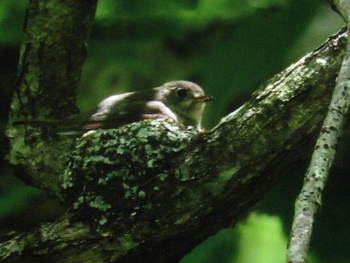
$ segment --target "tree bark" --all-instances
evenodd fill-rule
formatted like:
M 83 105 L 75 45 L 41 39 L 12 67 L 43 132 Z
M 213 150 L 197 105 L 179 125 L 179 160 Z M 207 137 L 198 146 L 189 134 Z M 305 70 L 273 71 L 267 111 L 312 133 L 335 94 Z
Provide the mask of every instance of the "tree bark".
M 307 261 L 307 254 L 309 249 L 312 232 L 316 214 L 319 210 L 322 204 L 322 195 L 328 179 L 330 170 L 333 164 L 336 154 L 337 145 L 340 138 L 343 133 L 344 125 L 349 110 L 350 100 L 350 43 L 348 38 L 345 53 L 333 93 L 331 101 L 319 135 L 314 148 L 309 166 L 306 173 L 302 189 L 295 203 L 295 210 L 288 248 L 287 259 L 287 263 L 303 263 Z M 350 5 L 349 1 L 335 0 L 333 1 L 329 0 L 333 8 L 344 18 L 347 23 L 347 36 L 349 32 Z
M 5 262 L 16 262 L 35 259 L 40 255 L 40 259 L 47 262 L 176 262 L 199 242 L 223 227 L 233 224 L 273 186 L 277 180 L 287 174 L 287 169 L 276 171 L 282 161 L 290 161 L 291 156 L 308 142 L 324 117 L 344 53 L 345 33 L 339 33 L 319 48 L 271 79 L 252 95 L 251 99 L 238 109 L 224 118 L 213 130 L 207 133 L 195 134 L 174 124 L 156 121 L 135 123 L 118 129 L 96 131 L 79 140 L 64 172 L 63 181 L 55 186 L 63 191 L 63 197 L 69 209 L 65 216 L 56 222 L 44 224 L 34 231 L 10 237 L 0 245 L 0 258 Z
M 64 167 L 65 152 L 69 152 L 72 142 L 67 138 L 56 138 L 52 136 L 49 128 L 35 127 L 13 126 L 12 122 L 18 120 L 47 119 L 64 119 L 77 112 L 76 101 L 76 91 L 79 84 L 82 66 L 86 55 L 86 44 L 96 8 L 96 0 L 77 1 L 73 0 L 30 0 L 27 8 L 24 26 L 25 33 L 22 45 L 14 95 L 12 102 L 7 135 L 11 143 L 11 150 L 8 155 L 10 162 L 24 169 L 19 173 L 28 181 L 57 195 L 59 191 L 59 175 Z

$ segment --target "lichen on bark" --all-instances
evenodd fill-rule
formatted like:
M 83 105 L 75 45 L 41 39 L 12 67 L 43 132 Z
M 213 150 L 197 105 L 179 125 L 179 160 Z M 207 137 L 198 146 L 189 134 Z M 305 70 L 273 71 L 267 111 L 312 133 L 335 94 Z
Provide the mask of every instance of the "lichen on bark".
M 77 218 L 81 220 L 87 219 L 89 223 L 99 231 L 103 229 L 115 229 L 112 231 L 119 231 L 118 226 L 125 225 L 125 216 L 129 219 L 137 218 L 146 211 L 154 209 L 154 197 L 164 195 L 164 185 L 168 185 L 167 180 L 174 183 L 183 182 L 188 179 L 181 169 L 169 170 L 175 157 L 187 148 L 192 139 L 199 133 L 193 128 L 187 128 L 162 120 L 148 120 L 127 125 L 117 129 L 92 131 L 85 134 L 78 141 L 63 176 L 63 186 L 66 199 L 70 204 Z
M 11 163 L 22 168 L 22 177 L 33 184 L 49 191 L 53 194 L 58 196 L 60 189 L 59 175 L 64 168 L 67 153 L 72 149 L 73 142 L 70 138 L 56 136 L 54 130 L 58 128 L 54 126 L 41 127 L 35 126 L 15 125 L 11 124 L 18 120 L 33 120 L 37 119 L 48 120 L 62 120 L 77 112 L 76 99 L 76 93 L 79 83 L 83 63 L 86 57 L 86 44 L 96 8 L 96 0 L 77 1 L 71 0 L 30 0 L 27 8 L 24 28 L 25 32 L 22 44 L 15 87 L 15 92 L 12 100 L 8 126 L 6 132 L 11 144 L 11 148 L 7 157 Z

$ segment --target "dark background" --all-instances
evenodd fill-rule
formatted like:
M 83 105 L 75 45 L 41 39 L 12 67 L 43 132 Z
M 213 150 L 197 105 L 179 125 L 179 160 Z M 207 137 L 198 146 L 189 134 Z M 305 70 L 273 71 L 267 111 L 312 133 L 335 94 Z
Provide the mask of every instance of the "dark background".
M 88 57 L 84 67 L 79 96 L 80 111 L 89 111 L 102 99 L 111 94 L 154 87 L 171 80 L 184 79 L 198 82 L 215 100 L 207 109 L 204 121 L 205 128 L 211 128 L 226 114 L 238 107 L 262 83 L 315 48 L 343 26 L 341 19 L 322 1 L 312 0 L 214 0 L 133 0 L 100 0 L 95 22 L 91 35 Z M 254 210 L 234 229 L 225 229 L 205 242 L 185 258 L 182 263 L 210 262 L 261 263 L 284 262 L 289 230 L 293 213 L 294 200 L 300 188 L 309 156 L 305 154 L 304 160 L 292 167 L 284 180 L 256 206 Z M 11 229 L 28 230 L 40 222 L 54 219 L 64 210 L 46 194 L 35 188 L 27 185 L 19 179 L 21 171 L 16 171 L 4 160 L 8 146 L 4 134 L 16 71 L 22 32 L 22 26 L 26 1 L 1 0 L 0 5 L 0 146 L 0 210 L 1 234 Z M 336 164 L 333 170 L 325 195 L 324 205 L 316 223 L 311 250 L 310 263 L 349 262 L 350 258 L 349 203 L 349 166 L 346 162 L 349 150 L 347 140 L 343 139 L 340 145 Z

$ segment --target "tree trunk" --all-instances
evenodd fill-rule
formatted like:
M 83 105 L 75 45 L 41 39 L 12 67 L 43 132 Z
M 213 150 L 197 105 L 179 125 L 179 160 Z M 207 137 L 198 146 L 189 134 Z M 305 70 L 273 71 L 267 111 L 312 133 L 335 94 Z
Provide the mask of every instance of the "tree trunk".
M 65 138 L 56 138 L 51 135 L 50 129 L 46 128 L 14 126 L 10 123 L 17 120 L 48 119 L 64 119 L 77 112 L 76 99 L 76 92 L 79 84 L 82 66 L 86 56 L 86 45 L 90 28 L 92 24 L 96 7 L 96 0 L 77 1 L 73 0 L 30 0 L 27 8 L 24 27 L 25 33 L 20 56 L 15 91 L 12 102 L 7 135 L 11 143 L 11 150 L 8 155 L 10 162 L 22 168 L 21 175 L 27 180 L 40 187 L 48 190 L 57 196 L 59 192 L 59 175 L 65 165 L 65 153 L 69 152 L 72 144 L 72 140 Z

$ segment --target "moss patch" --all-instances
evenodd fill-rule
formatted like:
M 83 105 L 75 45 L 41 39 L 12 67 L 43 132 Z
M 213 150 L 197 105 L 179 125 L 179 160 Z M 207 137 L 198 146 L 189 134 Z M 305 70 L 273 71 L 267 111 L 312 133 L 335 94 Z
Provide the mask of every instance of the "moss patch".
M 125 217 L 125 213 L 129 214 L 131 221 L 134 216 L 142 214 L 143 210 L 152 209 L 153 204 L 149 199 L 163 189 L 161 184 L 168 180 L 174 179 L 174 175 L 168 173 L 174 157 L 186 148 L 193 137 L 197 132 L 192 128 L 187 129 L 172 123 L 156 120 L 146 120 L 141 122 L 130 124 L 117 129 L 101 130 L 90 132 L 78 140 L 76 148 L 71 157 L 63 178 L 63 187 L 65 191 L 66 198 L 81 219 L 89 222 L 99 231 L 120 228 L 122 223 L 121 218 Z M 181 165 L 182 171 L 186 169 L 185 165 Z

